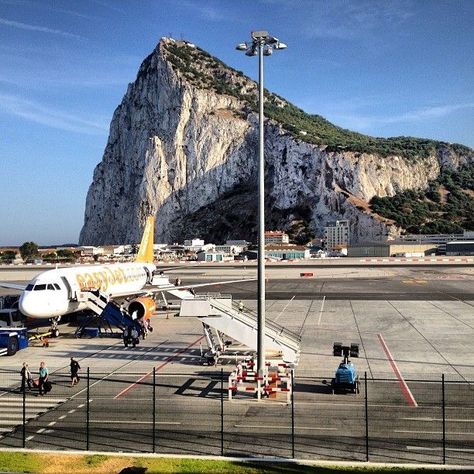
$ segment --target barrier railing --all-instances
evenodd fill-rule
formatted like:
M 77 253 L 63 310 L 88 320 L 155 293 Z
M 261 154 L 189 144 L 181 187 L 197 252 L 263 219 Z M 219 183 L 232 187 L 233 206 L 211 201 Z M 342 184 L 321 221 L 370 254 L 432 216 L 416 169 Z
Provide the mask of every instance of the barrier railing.
M 292 371 L 291 378 L 293 390 L 289 399 L 258 399 L 250 395 L 232 402 L 228 400 L 229 368 L 201 373 L 160 374 L 156 369 L 144 374 L 126 373 L 98 373 L 83 367 L 83 378 L 73 387 L 68 373 L 55 373 L 50 376 L 53 391 L 41 397 L 35 387 L 30 390 L 26 380 L 23 388 L 17 373 L 0 369 L 0 448 L 60 449 L 187 454 L 202 454 L 263 457 L 274 456 L 302 459 L 313 459 L 427 463 L 474 465 L 474 381 L 451 380 L 440 374 L 437 380 L 406 380 L 417 405 L 409 404 L 397 380 L 362 377 L 360 394 L 345 392 L 332 394 L 329 385 L 323 383 L 323 377 L 300 377 Z

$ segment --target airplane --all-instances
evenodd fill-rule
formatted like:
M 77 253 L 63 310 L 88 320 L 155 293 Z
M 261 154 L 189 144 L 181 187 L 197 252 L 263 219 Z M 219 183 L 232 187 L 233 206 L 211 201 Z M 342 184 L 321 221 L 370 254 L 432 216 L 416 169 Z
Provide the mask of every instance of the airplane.
M 154 224 L 154 216 L 148 216 L 146 222 L 138 252 L 134 262 L 88 266 L 77 266 L 66 268 L 58 268 L 41 272 L 30 281 L 26 286 L 12 283 L 0 282 L 0 287 L 22 290 L 19 302 L 19 308 L 22 314 L 33 319 L 49 319 L 51 323 L 51 335 L 56 338 L 59 334 L 58 324 L 62 316 L 91 308 L 87 301 L 87 294 L 92 293 L 106 301 L 117 299 L 132 298 L 128 303 L 127 309 L 130 314 L 134 314 L 138 319 L 144 318 L 149 319 L 156 308 L 153 294 L 166 291 L 171 292 L 176 295 L 178 290 L 184 296 L 192 297 L 192 293 L 186 290 L 197 287 L 228 283 L 239 282 L 244 280 L 200 284 L 187 286 L 176 286 L 170 283 L 168 278 L 161 275 L 156 275 L 156 267 L 153 262 Z

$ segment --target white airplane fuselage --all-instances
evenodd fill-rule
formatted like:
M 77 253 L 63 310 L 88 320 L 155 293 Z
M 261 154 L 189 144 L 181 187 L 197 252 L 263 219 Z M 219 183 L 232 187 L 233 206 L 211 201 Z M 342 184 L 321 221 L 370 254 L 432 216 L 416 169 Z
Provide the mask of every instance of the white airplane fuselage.
M 98 290 L 112 298 L 117 295 L 132 294 L 143 289 L 145 285 L 151 281 L 153 272 L 156 268 L 155 264 L 132 262 L 106 265 L 82 266 L 49 270 L 38 274 L 28 285 L 21 295 L 19 303 L 20 311 L 25 315 L 32 318 L 52 318 L 87 309 L 86 302 L 77 301 L 78 292 L 94 289 Z

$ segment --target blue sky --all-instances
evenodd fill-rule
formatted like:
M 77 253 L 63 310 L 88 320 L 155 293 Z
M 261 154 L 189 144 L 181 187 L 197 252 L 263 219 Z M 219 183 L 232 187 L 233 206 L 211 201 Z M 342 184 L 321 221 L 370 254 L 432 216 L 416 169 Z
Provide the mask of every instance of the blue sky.
M 83 223 L 85 199 L 95 165 L 101 160 L 113 111 L 120 102 L 129 82 L 133 81 L 141 61 L 151 52 L 162 35 L 188 39 L 254 79 L 257 75 L 257 61 L 234 50 L 235 44 L 248 39 L 251 30 L 265 29 L 288 44 L 288 49 L 274 54 L 265 64 L 265 86 L 309 112 L 320 114 L 338 125 L 375 136 L 411 135 L 461 143 L 474 147 L 474 92 L 473 83 L 474 2 L 467 0 L 362 0 L 358 1 L 326 0 L 153 0 L 0 0 L 0 196 L 0 245 L 13 245 L 32 240 L 40 244 L 76 242 Z

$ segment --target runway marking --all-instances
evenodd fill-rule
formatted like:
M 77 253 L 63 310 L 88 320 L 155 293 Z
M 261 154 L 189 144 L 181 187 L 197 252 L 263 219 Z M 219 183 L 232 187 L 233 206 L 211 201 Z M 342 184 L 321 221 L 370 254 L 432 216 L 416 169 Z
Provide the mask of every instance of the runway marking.
M 401 389 L 409 406 L 417 407 L 418 405 L 413 395 L 401 374 L 396 363 L 393 358 L 381 334 L 378 334 L 378 337 L 384 351 L 391 366 L 393 371 L 398 379 Z
M 34 435 L 33 435 L 26 437 L 26 441 L 29 441 L 34 438 Z
M 234 427 L 237 428 L 244 428 L 267 429 L 279 429 L 288 430 L 288 426 L 286 425 L 263 425 L 239 424 L 235 424 Z M 337 431 L 338 429 L 339 428 L 325 427 L 304 427 L 306 426 L 300 427 L 298 425 L 297 430 L 322 430 Z
M 59 417 L 58 420 L 62 420 L 62 419 L 66 418 L 67 415 L 63 415 Z
M 45 428 L 42 428 L 38 430 L 37 429 L 36 433 L 40 434 L 44 432 L 45 430 Z
M 122 420 L 123 421 L 109 420 L 90 420 L 90 423 L 112 424 L 123 424 L 144 425 L 148 425 L 153 424 L 153 421 L 135 421 L 137 420 L 132 421 Z M 183 424 L 181 422 L 169 421 L 170 422 L 162 421 L 156 421 L 155 424 L 158 425 L 158 424 L 165 425 L 179 425 Z
M 68 411 L 68 414 L 71 414 L 75 412 L 77 410 L 74 409 L 72 409 Z
M 185 348 L 168 357 L 163 363 L 155 368 L 155 372 L 157 372 L 167 365 L 174 359 L 178 356 L 184 353 L 189 349 L 205 338 L 204 334 Z M 113 399 L 119 399 L 142 381 L 153 373 L 153 370 L 138 379 L 138 380 L 121 391 Z M 179 349 L 174 349 L 175 352 Z
M 86 405 L 84 404 L 80 404 L 80 406 L 79 404 L 77 408 L 82 408 Z
M 318 326 L 320 325 L 323 311 L 325 302 L 326 296 L 323 296 L 323 298 L 321 308 L 319 313 Z
M 56 421 L 51 421 L 53 422 L 48 423 L 48 426 L 54 426 L 56 423 Z
M 277 316 L 274 320 L 275 323 L 284 312 L 290 304 L 294 299 L 296 295 L 294 295 L 288 302 L 283 309 Z
M 400 419 L 404 420 L 411 421 L 434 422 L 441 422 L 444 420 L 441 418 L 424 418 L 410 417 L 406 417 Z M 473 423 L 474 419 L 456 419 L 446 418 L 446 422 L 469 423 Z
M 437 435 L 441 435 L 444 433 L 441 431 L 426 431 L 406 430 L 396 430 L 392 431 L 395 433 L 414 434 L 424 434 Z M 464 436 L 472 433 L 464 432 L 446 432 L 446 435 L 459 435 Z
M 407 450 L 411 450 L 430 451 L 439 451 L 443 449 L 443 447 L 433 447 L 413 446 L 406 446 Z M 474 449 L 464 448 L 452 448 L 446 447 L 446 451 L 461 452 L 467 452 L 469 453 L 474 452 Z

